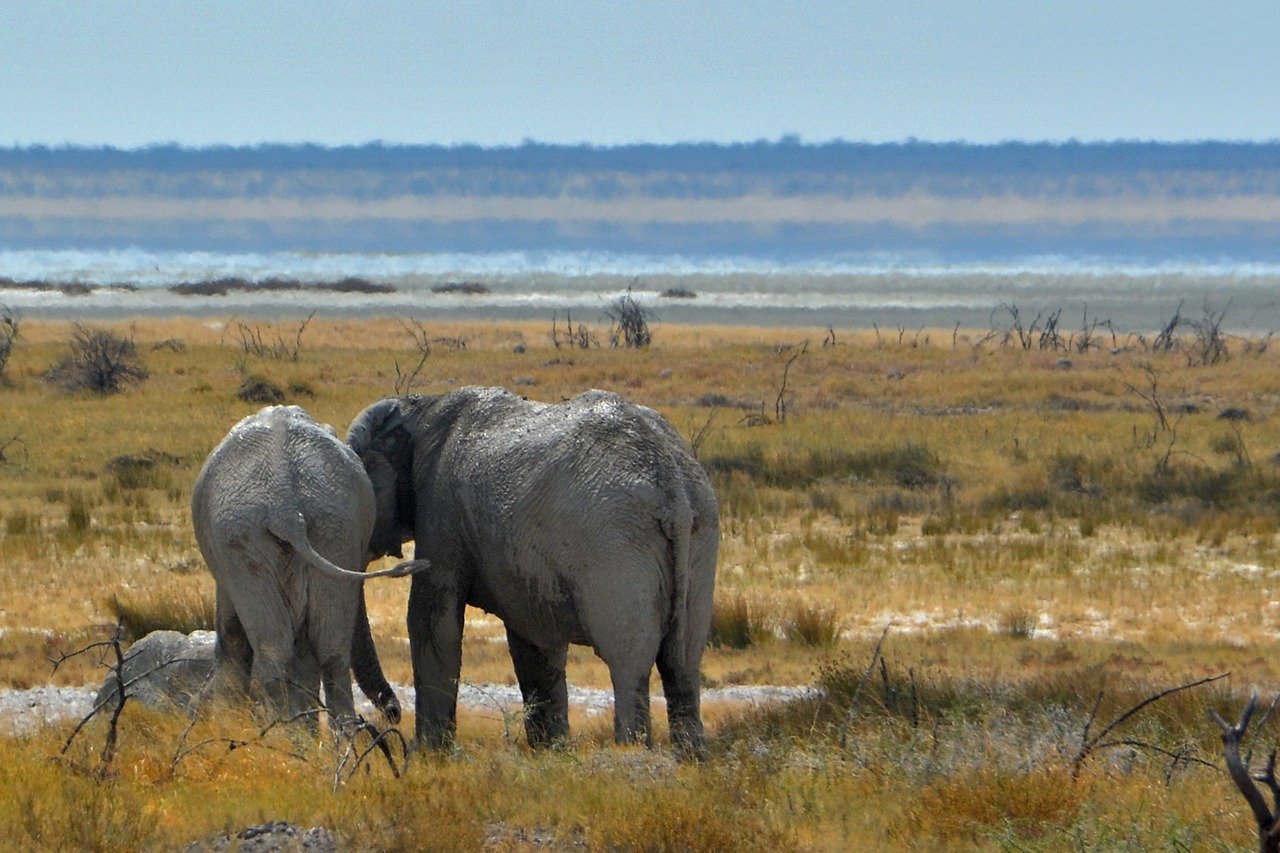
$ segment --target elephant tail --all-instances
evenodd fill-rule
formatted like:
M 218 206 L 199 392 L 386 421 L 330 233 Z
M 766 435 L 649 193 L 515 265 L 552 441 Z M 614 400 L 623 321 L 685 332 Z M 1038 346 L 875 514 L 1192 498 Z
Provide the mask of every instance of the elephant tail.
M 273 536 L 291 546 L 293 550 L 311 565 L 330 577 L 351 579 L 363 581 L 378 577 L 400 577 L 413 574 L 428 567 L 429 562 L 425 560 L 404 561 L 391 568 L 373 572 L 359 572 L 341 568 L 315 551 L 307 534 L 306 520 L 300 511 L 280 508 L 269 511 L 265 526 Z
M 690 549 L 694 519 L 691 509 L 686 505 L 681 512 L 674 513 L 663 520 L 664 530 L 672 547 L 672 563 L 671 567 L 673 579 L 672 608 L 670 627 L 670 640 L 676 649 L 684 650 L 687 644 L 690 573 Z

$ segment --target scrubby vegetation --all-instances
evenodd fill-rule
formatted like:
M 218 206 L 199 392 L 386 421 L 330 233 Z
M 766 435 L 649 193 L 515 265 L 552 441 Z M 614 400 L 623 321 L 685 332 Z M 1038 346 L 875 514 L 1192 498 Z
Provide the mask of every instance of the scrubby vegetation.
M 415 391 L 533 379 L 537 398 L 555 400 L 591 387 L 611 388 L 664 412 L 698 447 L 721 498 L 722 549 L 713 640 L 703 667 L 707 687 L 765 684 L 815 685 L 809 698 L 757 708 L 707 704 L 713 760 L 679 767 L 666 754 L 613 748 L 608 718 L 574 711 L 575 744 L 563 752 L 529 754 L 509 710 L 464 712 L 458 755 L 421 758 L 400 781 L 376 763 L 335 789 L 333 747 L 283 733 L 228 752 L 226 741 L 257 731 L 253 721 L 229 718 L 188 733 L 185 743 L 211 742 L 175 763 L 186 723 L 127 706 L 112 776 L 94 780 L 95 729 L 60 754 L 67 726 L 0 738 L 0 820 L 15 847 L 173 847 L 271 819 L 330 827 L 360 849 L 519 847 L 538 839 L 599 849 L 1163 848 L 1255 846 L 1249 809 L 1222 771 L 1221 738 L 1207 710 L 1234 721 L 1251 685 L 1274 688 L 1280 675 L 1268 653 L 1280 624 L 1275 602 L 1280 566 L 1280 352 L 1223 334 L 1226 352 L 1201 360 L 1190 329 L 1181 348 L 1075 348 L 1065 366 L 1062 351 L 948 332 L 902 337 L 842 332 L 791 365 L 785 422 L 750 417 L 774 403 L 790 331 L 666 327 L 647 348 L 590 347 L 558 359 L 543 324 L 423 326 L 433 339 L 467 341 L 466 347 L 435 347 L 427 361 L 395 321 L 316 321 L 286 369 L 314 415 L 340 429 L 369 401 L 395 388 L 398 364 L 423 361 Z M 235 397 L 247 370 L 279 361 L 204 323 L 137 321 L 127 334 L 140 345 L 180 338 L 187 346 L 149 351 L 150 381 L 123 395 L 52 394 L 39 380 L 68 337 L 67 325 L 25 321 L 0 396 L 4 434 L 24 437 L 0 471 L 0 685 L 24 688 L 49 681 L 48 658 L 105 635 L 119 618 L 134 620 L 133 632 L 206 623 L 213 588 L 190 534 L 189 489 L 203 458 L 233 423 L 262 405 Z M 374 633 L 392 679 L 410 680 L 403 618 L 407 584 L 369 584 Z M 469 614 L 463 676 L 472 682 L 513 682 L 500 624 L 478 612 Z M 1229 671 L 1230 677 L 1167 697 L 1129 718 L 1081 760 L 1082 745 L 1108 722 L 1161 689 Z M 604 689 L 608 675 L 585 648 L 569 657 L 570 683 Z M 52 677 L 62 685 L 98 682 L 103 670 L 77 658 Z M 1255 756 L 1277 739 L 1271 718 L 1257 736 Z
M 149 376 L 132 338 L 107 329 L 75 325 L 69 343 L 69 353 L 54 365 L 46 374 L 46 381 L 70 391 L 87 391 L 98 394 L 113 394 L 143 382 Z

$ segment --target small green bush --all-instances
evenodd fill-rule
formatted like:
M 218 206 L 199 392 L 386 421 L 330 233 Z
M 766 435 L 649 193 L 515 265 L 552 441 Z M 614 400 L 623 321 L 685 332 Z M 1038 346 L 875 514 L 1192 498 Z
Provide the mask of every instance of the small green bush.
M 1193 464 L 1161 471 L 1154 471 L 1140 479 L 1135 486 L 1139 499 L 1148 504 L 1169 504 L 1181 499 L 1193 500 L 1206 507 L 1223 508 L 1235 505 L 1247 490 L 1247 480 L 1251 479 L 1246 472 L 1236 468 L 1217 470 L 1205 465 Z
M 300 397 L 305 397 L 309 399 L 315 399 L 316 393 L 312 385 L 304 380 L 296 380 L 288 385 L 287 394 L 295 398 Z
M 6 531 L 8 535 L 14 536 L 27 534 L 35 531 L 38 526 L 38 519 L 31 514 L 17 509 L 6 517 Z
M 1027 639 L 1033 636 L 1036 627 L 1038 623 L 1038 617 L 1029 610 L 1022 608 L 1011 608 L 1000 614 L 997 627 L 1000 633 L 1019 639 Z
M 236 397 L 242 401 L 246 402 L 266 404 L 281 404 L 285 402 L 285 393 L 279 386 L 265 377 L 258 375 L 250 375 L 245 377 L 236 392 Z
M 147 450 L 140 454 L 126 454 L 113 459 L 104 467 L 113 487 L 121 490 L 162 489 L 169 487 L 171 479 L 169 469 L 181 461 L 178 457 L 161 451 Z

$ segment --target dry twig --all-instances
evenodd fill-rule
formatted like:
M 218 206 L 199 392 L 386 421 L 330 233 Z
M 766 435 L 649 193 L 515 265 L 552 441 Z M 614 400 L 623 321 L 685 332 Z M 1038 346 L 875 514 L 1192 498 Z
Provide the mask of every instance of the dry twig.
M 1082 731 L 1080 748 L 1072 763 L 1072 777 L 1077 777 L 1085 761 L 1094 753 L 1101 750 L 1121 746 L 1145 749 L 1169 756 L 1175 754 L 1158 746 L 1131 739 L 1108 739 L 1111 734 L 1147 707 L 1171 695 L 1229 677 L 1229 672 L 1208 677 L 1167 689 L 1147 697 L 1116 716 L 1096 734 L 1091 737 L 1090 733 L 1103 700 L 1104 692 L 1100 690 Z M 1179 755 L 1180 760 L 1194 761 L 1203 764 L 1207 762 Z

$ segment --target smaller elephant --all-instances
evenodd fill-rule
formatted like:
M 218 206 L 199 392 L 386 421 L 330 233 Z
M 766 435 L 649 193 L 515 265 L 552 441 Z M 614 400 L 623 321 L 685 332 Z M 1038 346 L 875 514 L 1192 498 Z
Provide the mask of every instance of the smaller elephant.
M 318 684 L 323 684 L 328 710 L 339 719 L 355 717 L 350 675 L 353 661 L 361 688 L 392 722 L 399 721 L 399 704 L 378 663 L 364 606 L 362 581 L 375 577 L 408 575 L 425 566 L 421 561 L 404 563 L 380 572 L 364 573 L 376 514 L 374 489 L 359 458 L 325 425 L 318 424 L 301 407 L 272 406 L 241 420 L 207 458 L 193 488 L 192 517 L 197 542 L 217 585 L 215 673 L 259 694 L 273 712 L 292 717 L 314 706 Z

